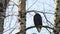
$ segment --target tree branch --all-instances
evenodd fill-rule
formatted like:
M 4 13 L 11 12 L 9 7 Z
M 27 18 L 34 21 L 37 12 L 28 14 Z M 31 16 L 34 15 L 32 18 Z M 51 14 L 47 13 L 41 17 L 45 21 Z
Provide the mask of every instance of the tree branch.
M 29 29 L 34 28 L 36 26 L 33 26 L 26 28 L 25 31 Z M 41 27 L 48 28 L 53 30 L 55 29 L 47 26 L 43 26 Z
M 21 32 L 27 31 L 27 30 L 35 27 L 36 26 L 32 26 L 27 28 L 23 31 Z M 42 27 L 51 29 L 55 31 L 54 28 L 52 28 L 48 26 L 42 26 Z M 21 33 L 19 32 L 17 33 L 15 34 L 17 34 Z
M 26 11 L 26 13 L 34 12 L 35 13 L 39 12 L 40 13 L 51 14 L 55 15 L 54 14 L 54 13 L 45 12 L 33 10 L 29 11 Z

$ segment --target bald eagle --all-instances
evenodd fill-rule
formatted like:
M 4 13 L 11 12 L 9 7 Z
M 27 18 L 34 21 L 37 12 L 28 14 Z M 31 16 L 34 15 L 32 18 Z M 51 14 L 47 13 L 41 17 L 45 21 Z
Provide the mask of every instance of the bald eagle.
M 38 32 L 40 32 L 42 27 L 42 18 L 40 14 L 36 13 L 34 16 L 34 24 Z

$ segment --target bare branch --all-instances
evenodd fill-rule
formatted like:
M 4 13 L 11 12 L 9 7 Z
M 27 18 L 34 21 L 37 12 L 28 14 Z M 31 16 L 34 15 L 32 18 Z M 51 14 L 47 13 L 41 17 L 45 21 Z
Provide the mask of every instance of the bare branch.
M 54 13 L 45 12 L 41 11 L 32 10 L 30 11 L 26 11 L 26 13 L 32 12 L 37 13 L 37 12 L 42 13 L 49 14 L 53 14 L 54 16 Z
M 36 26 L 32 26 L 27 28 L 23 31 L 21 32 L 27 31 L 27 30 L 35 27 Z M 43 26 L 41 27 L 48 28 L 53 30 L 55 29 L 47 26 Z M 15 34 L 21 33 L 19 32 Z

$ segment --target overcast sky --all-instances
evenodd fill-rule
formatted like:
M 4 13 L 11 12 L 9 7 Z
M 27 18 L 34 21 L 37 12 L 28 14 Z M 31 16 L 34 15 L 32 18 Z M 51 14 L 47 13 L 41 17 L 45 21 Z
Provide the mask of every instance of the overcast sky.
M 37 10 L 37 11 L 43 11 L 43 12 L 45 11 L 46 12 L 54 13 L 54 7 L 55 7 L 55 4 L 53 0 L 37 0 L 37 1 L 36 0 L 26 0 L 26 10 Z M 15 34 L 16 32 L 18 32 L 17 24 L 18 24 L 18 21 L 17 21 L 17 16 L 10 16 L 5 19 L 5 24 L 4 24 L 4 27 L 6 31 L 7 29 L 12 28 L 12 27 L 14 28 L 15 27 L 17 28 L 12 32 L 12 34 Z M 27 21 L 26 21 L 26 29 L 27 27 L 34 26 L 33 17 L 36 14 L 32 12 L 31 13 L 27 13 L 26 18 Z M 26 31 L 27 34 L 33 34 L 33 33 L 36 33 L 36 34 L 49 34 L 49 32 L 44 28 L 42 28 L 40 33 L 37 32 L 36 28 L 33 28 Z M 8 14 L 18 14 L 18 9 L 17 9 L 17 6 L 15 4 L 14 7 L 11 5 L 11 6 L 8 6 L 7 10 L 6 10 L 7 12 L 6 13 L 7 16 Z M 46 14 L 47 19 L 52 23 L 54 23 L 54 15 L 53 14 Z M 47 25 L 48 26 L 48 24 L 46 23 L 47 22 L 42 13 L 38 13 L 41 14 L 42 17 L 43 25 Z M 12 29 L 4 33 L 4 34 L 9 34 L 12 31 Z M 18 3 L 18 0 L 13 0 L 15 3 Z M 34 5 L 32 5 L 35 2 L 35 4 Z M 12 9 L 12 7 L 14 8 Z M 30 8 L 28 9 L 28 8 Z M 9 26 L 11 26 L 9 27 Z M 36 2 L 35 1 L 36 1 Z M 32 5 L 32 6 L 31 5 Z M 45 9 L 45 10 L 44 9 Z M 8 21 L 8 22 L 7 22 Z M 8 26 L 7 25 L 8 25 Z M 14 25 L 15 25 L 15 26 Z M 14 27 L 13 27 L 14 26 Z M 8 27 L 8 28 L 7 27 Z

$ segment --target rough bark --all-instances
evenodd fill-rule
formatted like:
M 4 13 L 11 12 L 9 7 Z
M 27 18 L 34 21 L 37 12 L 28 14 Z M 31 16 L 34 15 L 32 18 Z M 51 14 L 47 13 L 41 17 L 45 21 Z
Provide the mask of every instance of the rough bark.
M 26 31 L 23 30 L 26 28 L 26 15 L 25 17 L 26 13 L 25 3 L 26 5 L 25 0 L 19 0 L 18 11 L 19 12 L 18 19 L 19 24 L 20 28 L 19 26 L 19 32 L 20 30 L 19 34 L 26 34 Z
M 7 3 L 10 1 L 8 0 L 0 0 L 0 2 L 1 3 L 2 3 L 2 7 L 0 4 L 0 34 L 4 34 L 3 33 L 4 27 L 3 29 L 4 21 L 5 15 Z
M 57 31 L 54 31 L 54 34 L 59 34 L 60 30 L 60 0 L 56 0 L 56 7 L 54 17 L 55 17 L 54 22 L 55 20 L 55 24 L 54 29 Z

